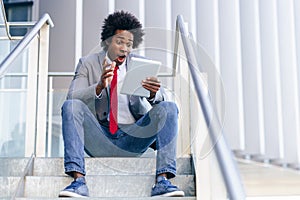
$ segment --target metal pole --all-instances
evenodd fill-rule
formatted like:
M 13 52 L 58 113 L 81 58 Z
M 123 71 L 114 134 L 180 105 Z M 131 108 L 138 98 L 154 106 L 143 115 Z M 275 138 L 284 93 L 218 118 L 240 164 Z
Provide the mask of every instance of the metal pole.
M 238 200 L 245 199 L 245 193 L 243 185 L 241 180 L 239 171 L 233 158 L 232 152 L 230 150 L 225 140 L 222 130 L 221 124 L 210 100 L 209 94 L 204 92 L 206 87 L 203 79 L 198 76 L 195 65 L 199 66 L 200 65 L 195 58 L 194 52 L 193 51 L 188 40 L 189 33 L 186 29 L 183 18 L 180 14 L 177 18 L 177 28 L 180 29 L 175 31 L 180 31 L 183 44 L 192 78 L 194 83 L 199 102 L 204 114 L 205 121 L 209 129 L 210 138 L 214 147 L 219 165 L 220 167 L 227 190 L 230 199 L 234 200 Z

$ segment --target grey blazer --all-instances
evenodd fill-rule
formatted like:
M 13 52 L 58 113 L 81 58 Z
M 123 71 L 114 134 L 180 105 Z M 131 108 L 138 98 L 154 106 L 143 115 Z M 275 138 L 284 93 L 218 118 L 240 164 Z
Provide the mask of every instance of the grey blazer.
M 102 73 L 102 64 L 106 54 L 106 52 L 102 51 L 99 53 L 95 53 L 81 58 L 76 68 L 75 74 L 70 86 L 67 97 L 67 99 L 78 99 L 84 102 L 89 108 L 98 120 L 99 121 L 106 121 L 109 111 L 109 88 L 102 89 L 102 94 L 100 98 L 96 98 L 96 86 L 99 80 Z M 133 116 L 137 120 L 151 109 L 152 105 L 164 100 L 162 87 L 157 93 L 154 101 L 149 101 L 144 97 L 132 96 L 128 95 L 129 101 L 129 108 Z M 130 61 L 131 57 L 142 57 L 136 55 L 130 54 L 126 62 Z

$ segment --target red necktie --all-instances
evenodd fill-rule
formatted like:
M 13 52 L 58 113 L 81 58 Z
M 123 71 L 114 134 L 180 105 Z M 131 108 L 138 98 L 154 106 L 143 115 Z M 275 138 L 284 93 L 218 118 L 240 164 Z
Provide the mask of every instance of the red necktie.
M 116 65 L 114 69 L 114 75 L 111 83 L 110 90 L 110 108 L 109 125 L 109 129 L 111 133 L 111 134 L 115 134 L 118 129 L 118 103 L 117 86 L 117 71 L 119 67 Z

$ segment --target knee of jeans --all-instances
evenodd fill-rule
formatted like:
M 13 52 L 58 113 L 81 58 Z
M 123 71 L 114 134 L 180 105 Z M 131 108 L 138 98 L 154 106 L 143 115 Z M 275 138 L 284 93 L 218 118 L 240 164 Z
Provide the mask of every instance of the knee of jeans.
M 163 107 L 167 112 L 169 114 L 174 114 L 178 115 L 178 108 L 176 104 L 176 103 L 168 101 L 163 101 L 158 104 Z
M 80 100 L 76 99 L 68 99 L 70 100 L 66 100 L 62 106 L 62 113 L 73 113 L 73 114 L 78 112 L 82 110 L 82 106 L 86 105 Z

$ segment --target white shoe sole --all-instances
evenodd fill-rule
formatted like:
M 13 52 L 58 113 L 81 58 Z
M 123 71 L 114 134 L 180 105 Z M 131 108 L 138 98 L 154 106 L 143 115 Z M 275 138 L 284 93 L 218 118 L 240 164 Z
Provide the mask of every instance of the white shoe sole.
M 184 197 L 185 195 L 183 191 L 173 191 L 175 192 L 171 192 L 160 195 L 156 195 L 158 196 L 165 197 Z
M 87 198 L 87 196 L 83 196 L 73 192 L 67 191 L 62 191 L 59 193 L 59 197 L 74 197 Z

